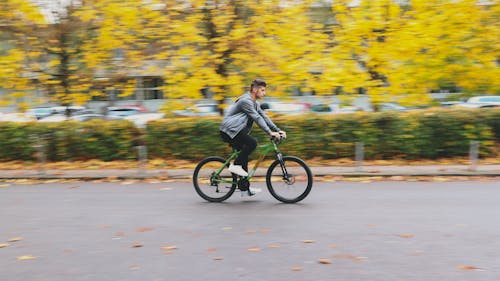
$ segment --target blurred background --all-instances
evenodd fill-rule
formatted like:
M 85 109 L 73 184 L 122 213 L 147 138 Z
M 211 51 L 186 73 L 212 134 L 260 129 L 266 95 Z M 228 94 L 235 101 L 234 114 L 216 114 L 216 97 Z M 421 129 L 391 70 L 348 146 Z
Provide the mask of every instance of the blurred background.
M 180 117 L 221 116 L 234 99 L 246 91 L 250 81 L 258 77 L 266 80 L 269 85 L 264 107 L 270 114 L 281 115 L 311 114 L 319 116 L 367 112 L 410 112 L 430 108 L 462 108 L 484 110 L 500 106 L 500 21 L 500 6 L 498 1 L 386 0 L 369 1 L 355 0 L 309 0 L 299 1 L 275 0 L 253 1 L 229 0 L 222 1 L 196 0 L 190 1 L 162 0 L 2 0 L 0 6 L 0 121 L 18 121 L 55 122 L 67 120 L 84 121 L 94 119 L 116 120 L 127 119 L 140 128 L 145 128 L 148 121 Z M 499 144 L 496 126 L 482 136 L 493 142 L 493 150 Z M 477 137 L 461 132 L 469 140 Z

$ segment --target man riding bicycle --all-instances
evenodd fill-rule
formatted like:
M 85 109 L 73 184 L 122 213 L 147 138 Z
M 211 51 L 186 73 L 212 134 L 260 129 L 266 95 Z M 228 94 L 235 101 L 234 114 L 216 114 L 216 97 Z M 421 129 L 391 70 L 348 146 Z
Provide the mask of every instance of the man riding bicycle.
M 246 93 L 238 98 L 234 104 L 229 107 L 225 116 L 220 126 L 220 133 L 222 140 L 230 144 L 232 148 L 240 151 L 239 156 L 235 159 L 234 164 L 230 164 L 229 171 L 240 176 L 248 176 L 248 157 L 255 149 L 257 145 L 257 140 L 250 135 L 251 130 L 254 122 L 258 124 L 260 128 L 273 138 L 286 138 L 286 133 L 280 129 L 274 124 L 260 107 L 258 100 L 263 98 L 266 94 L 266 89 L 267 85 L 265 81 L 260 79 L 254 79 L 250 86 L 250 92 Z

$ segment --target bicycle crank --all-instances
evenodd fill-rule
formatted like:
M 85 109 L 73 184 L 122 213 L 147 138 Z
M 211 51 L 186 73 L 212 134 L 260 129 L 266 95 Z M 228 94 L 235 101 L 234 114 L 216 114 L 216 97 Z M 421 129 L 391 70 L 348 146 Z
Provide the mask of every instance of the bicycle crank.
M 250 186 L 250 182 L 245 178 L 241 178 L 238 182 L 238 188 L 242 191 L 248 191 L 248 190 Z

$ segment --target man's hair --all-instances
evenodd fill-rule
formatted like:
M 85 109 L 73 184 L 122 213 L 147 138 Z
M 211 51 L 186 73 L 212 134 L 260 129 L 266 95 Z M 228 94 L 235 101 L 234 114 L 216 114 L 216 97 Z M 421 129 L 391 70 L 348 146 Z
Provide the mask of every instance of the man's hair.
M 252 92 L 253 88 L 256 87 L 267 87 L 267 83 L 264 80 L 260 79 L 256 79 L 252 81 L 250 88 L 250 92 Z

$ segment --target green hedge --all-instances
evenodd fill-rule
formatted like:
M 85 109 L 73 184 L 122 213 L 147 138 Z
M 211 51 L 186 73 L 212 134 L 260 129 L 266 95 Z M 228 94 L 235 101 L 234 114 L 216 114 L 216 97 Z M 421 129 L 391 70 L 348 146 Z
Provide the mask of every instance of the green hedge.
M 338 115 L 306 115 L 273 117 L 273 121 L 288 133 L 288 139 L 282 144 L 282 150 L 288 154 L 293 154 L 307 159 L 317 157 L 328 159 L 346 157 L 354 157 L 356 142 L 364 142 L 365 159 L 385 159 L 396 158 L 417 159 L 422 158 L 433 159 L 468 155 L 471 141 L 476 140 L 480 142 L 480 153 L 482 157 L 497 157 L 500 152 L 500 108 L 475 110 L 451 110 L 447 109 L 418 111 L 403 113 L 362 113 Z M 181 119 L 160 120 L 149 123 L 147 129 L 147 140 L 150 157 L 171 157 L 196 160 L 209 155 L 226 155 L 230 150 L 220 139 L 218 130 L 221 118 L 204 118 L 192 119 Z M 254 127 L 253 135 L 257 137 L 261 144 L 268 141 L 259 128 Z
M 0 160 L 36 160 L 37 145 L 43 144 L 44 150 L 48 161 L 63 161 L 76 160 L 99 159 L 107 161 L 115 160 L 136 159 L 137 154 L 135 147 L 141 134 L 129 121 L 111 121 L 93 120 L 86 122 L 69 121 L 54 123 L 20 123 L 0 122 Z
M 425 158 L 429 159 L 444 158 L 468 155 L 470 142 L 476 140 L 480 142 L 480 156 L 485 157 L 498 157 L 500 153 L 500 109 L 493 109 L 448 110 L 429 110 L 404 113 L 363 113 L 336 115 L 272 116 L 275 123 L 287 132 L 289 137 L 281 147 L 286 154 L 295 155 L 307 159 L 318 157 L 329 159 L 345 157 L 354 158 L 355 142 L 363 142 L 365 147 L 365 159 L 384 159 L 397 158 L 416 159 Z M 108 161 L 117 160 L 137 159 L 136 145 L 146 142 L 149 158 L 172 158 L 198 160 L 209 155 L 227 155 L 230 151 L 229 147 L 220 140 L 219 133 L 220 118 L 203 118 L 166 119 L 150 122 L 144 131 L 139 131 L 128 121 L 103 121 L 47 123 L 0 123 L 0 161 L 15 160 L 36 160 L 36 145 L 43 139 L 48 161 L 59 161 L 97 159 Z M 253 132 L 261 144 L 267 142 L 267 138 L 256 125 Z

